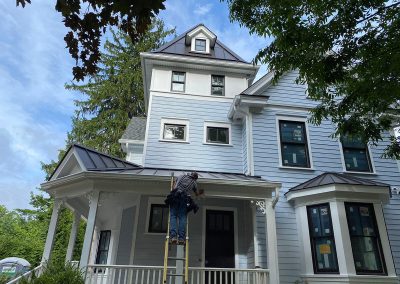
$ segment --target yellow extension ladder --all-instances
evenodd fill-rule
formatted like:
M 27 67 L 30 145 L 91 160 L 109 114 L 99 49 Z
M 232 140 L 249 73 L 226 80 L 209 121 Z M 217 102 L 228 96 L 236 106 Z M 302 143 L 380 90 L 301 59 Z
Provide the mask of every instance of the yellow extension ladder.
M 174 277 L 172 278 L 179 277 L 184 277 L 184 284 L 188 284 L 188 267 L 189 251 L 189 247 L 188 226 L 189 228 L 188 218 L 186 214 L 186 238 L 184 246 L 183 244 L 184 250 L 184 257 L 170 257 L 169 254 L 170 238 L 169 234 L 170 228 L 170 211 L 169 209 L 168 223 L 167 232 L 165 240 L 164 260 L 163 277 L 163 284 L 167 284 L 167 281 L 168 277 Z M 185 261 L 185 266 L 183 270 L 183 274 L 176 274 L 168 273 L 168 260 L 177 261 Z M 170 190 L 172 191 L 174 186 L 174 173 L 172 173 L 171 176 L 171 186 Z

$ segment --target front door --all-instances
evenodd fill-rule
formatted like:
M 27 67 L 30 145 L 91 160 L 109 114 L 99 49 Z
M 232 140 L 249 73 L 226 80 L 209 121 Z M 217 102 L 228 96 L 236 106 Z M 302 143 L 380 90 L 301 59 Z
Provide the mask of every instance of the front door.
M 231 268 L 235 267 L 234 231 L 234 216 L 233 211 L 211 210 L 206 210 L 206 225 L 205 260 L 205 267 Z M 215 271 L 209 275 L 207 272 L 205 282 L 208 284 L 218 284 L 220 281 L 220 275 L 214 275 Z M 231 277 L 228 277 L 227 282 L 224 278 L 222 283 L 230 283 Z M 226 273 L 221 275 L 225 278 Z

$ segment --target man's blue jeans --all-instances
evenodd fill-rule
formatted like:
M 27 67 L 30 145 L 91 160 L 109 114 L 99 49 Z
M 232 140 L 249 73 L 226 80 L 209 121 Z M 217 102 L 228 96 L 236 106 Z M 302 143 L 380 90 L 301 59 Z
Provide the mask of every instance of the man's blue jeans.
M 185 240 L 186 226 L 186 214 L 187 216 L 186 202 L 182 201 L 174 203 L 170 207 L 170 239 L 176 238 L 178 234 L 178 239 L 182 241 Z M 177 225 L 177 220 L 178 222 L 178 228 Z

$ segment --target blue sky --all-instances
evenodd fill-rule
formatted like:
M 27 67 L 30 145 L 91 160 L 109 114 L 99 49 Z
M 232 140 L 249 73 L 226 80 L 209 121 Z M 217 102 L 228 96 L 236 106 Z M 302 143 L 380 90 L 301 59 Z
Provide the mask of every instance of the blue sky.
M 67 132 L 71 129 L 71 117 L 74 111 L 73 101 L 80 95 L 64 90 L 64 85 L 72 79 L 71 69 L 74 63 L 65 47 L 64 38 L 66 31 L 59 13 L 54 10 L 55 0 L 35 0 L 29 5 L 23 9 L 15 6 L 15 1 L 0 1 L 0 197 L 0 203 L 10 209 L 29 207 L 30 192 L 38 192 L 37 188 L 44 179 L 40 161 L 47 162 L 57 158 L 58 150 L 64 147 Z M 166 9 L 160 15 L 168 27 L 177 27 L 177 35 L 199 23 L 203 23 L 211 29 L 222 42 L 246 60 L 252 60 L 258 50 L 269 42 L 265 39 L 250 35 L 246 29 L 240 28 L 238 23 L 230 23 L 227 4 L 218 1 L 178 0 L 166 0 Z M 266 71 L 262 68 L 258 77 Z

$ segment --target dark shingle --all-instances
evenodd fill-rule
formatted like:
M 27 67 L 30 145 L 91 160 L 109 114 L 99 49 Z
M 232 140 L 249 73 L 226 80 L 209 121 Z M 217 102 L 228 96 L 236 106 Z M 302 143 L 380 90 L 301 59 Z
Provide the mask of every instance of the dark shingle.
M 147 119 L 143 117 L 133 117 L 130 122 L 121 138 L 124 139 L 134 140 L 138 140 L 142 141 L 145 139 L 146 125 Z

